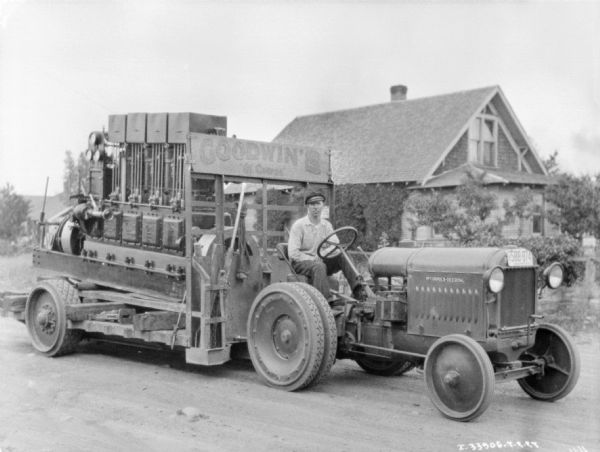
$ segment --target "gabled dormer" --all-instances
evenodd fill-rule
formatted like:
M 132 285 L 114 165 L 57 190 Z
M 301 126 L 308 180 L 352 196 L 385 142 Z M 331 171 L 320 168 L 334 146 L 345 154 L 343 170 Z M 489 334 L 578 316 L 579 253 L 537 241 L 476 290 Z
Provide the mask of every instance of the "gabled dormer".
M 446 152 L 442 154 L 434 169 L 422 182 L 422 186 L 435 186 L 452 185 L 460 180 L 460 174 L 467 168 L 477 167 L 488 171 L 491 178 L 500 183 L 520 183 L 543 184 L 547 175 L 545 168 L 537 155 L 499 87 L 496 87 L 485 102 L 469 120 Z

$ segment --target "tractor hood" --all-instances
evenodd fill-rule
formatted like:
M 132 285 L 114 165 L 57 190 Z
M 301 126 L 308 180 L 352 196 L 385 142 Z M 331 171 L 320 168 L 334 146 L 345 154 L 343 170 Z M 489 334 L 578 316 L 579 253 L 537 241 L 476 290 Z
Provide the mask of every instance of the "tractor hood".
M 432 272 L 483 273 L 495 266 L 506 267 L 535 267 L 537 263 L 531 252 L 521 248 L 439 248 L 435 247 L 421 248 L 401 248 L 385 247 L 374 252 L 368 260 L 369 270 L 374 277 L 382 277 L 405 276 L 414 271 Z

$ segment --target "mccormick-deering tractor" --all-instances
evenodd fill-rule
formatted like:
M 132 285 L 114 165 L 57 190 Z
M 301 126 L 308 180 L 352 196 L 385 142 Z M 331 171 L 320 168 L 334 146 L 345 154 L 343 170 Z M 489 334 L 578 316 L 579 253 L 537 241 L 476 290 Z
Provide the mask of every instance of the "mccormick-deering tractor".
M 284 229 L 272 226 L 273 213 L 301 214 L 304 206 L 272 204 L 267 190 L 320 190 L 328 196 L 330 220 L 335 212 L 329 154 L 326 150 L 225 137 L 227 118 L 189 113 L 110 115 L 108 133 L 94 132 L 89 135 L 89 183 L 77 198 L 77 204 L 61 215 L 43 222 L 40 246 L 33 251 L 34 266 L 53 271 L 53 276 L 41 279 L 26 296 L 5 296 L 3 309 L 25 322 L 36 350 L 51 357 L 71 353 L 82 338 L 100 336 L 161 344 L 166 348 L 185 349 L 186 362 L 207 366 L 223 364 L 231 358 L 233 348 L 246 349 L 259 376 L 267 385 L 291 391 L 314 385 L 327 375 L 336 359 L 353 359 L 367 372 L 380 375 L 399 375 L 416 366 L 422 368 L 430 398 L 443 416 L 466 422 L 482 414 L 491 402 L 496 382 L 515 380 L 534 399 L 554 401 L 570 393 L 577 381 L 581 363 L 571 337 L 558 326 L 541 323 L 535 309 L 540 286 L 555 288 L 562 284 L 563 270 L 558 262 L 545 269 L 541 283 L 536 276 L 537 262 L 528 250 L 517 248 L 381 248 L 368 257 L 369 276 L 359 277 L 363 295 L 358 299 L 337 290 L 329 301 L 293 271 L 288 258 Z M 329 237 L 320 246 L 319 253 L 325 260 L 332 247 L 352 262 L 348 249 L 357 237 L 356 229 L 344 227 L 335 231 L 340 242 Z

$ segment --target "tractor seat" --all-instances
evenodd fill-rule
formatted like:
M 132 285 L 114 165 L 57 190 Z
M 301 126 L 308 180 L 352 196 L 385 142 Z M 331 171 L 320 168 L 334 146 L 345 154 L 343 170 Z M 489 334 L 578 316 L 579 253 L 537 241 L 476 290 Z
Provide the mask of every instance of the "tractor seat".
M 297 274 L 293 268 L 291 261 L 288 254 L 288 243 L 278 243 L 276 246 L 277 253 L 280 260 L 284 260 L 287 264 L 289 268 L 291 273 L 287 277 L 287 281 L 290 282 L 296 281 L 299 282 L 303 282 L 307 283 L 308 279 L 306 276 Z
M 287 264 L 289 268 L 291 273 L 287 275 L 287 282 L 302 282 L 309 283 L 308 278 L 304 275 L 297 274 L 293 268 L 291 261 L 288 254 L 288 243 L 278 243 L 276 246 L 277 253 L 280 260 L 284 260 Z M 329 281 L 331 289 L 338 291 L 339 289 L 339 281 L 333 276 L 329 276 Z

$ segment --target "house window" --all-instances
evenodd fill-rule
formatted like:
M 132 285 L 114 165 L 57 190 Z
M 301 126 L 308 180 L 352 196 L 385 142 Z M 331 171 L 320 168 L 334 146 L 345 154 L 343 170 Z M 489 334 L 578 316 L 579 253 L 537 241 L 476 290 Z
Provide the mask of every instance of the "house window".
M 469 129 L 469 160 L 485 166 L 497 166 L 497 121 L 494 117 L 487 115 L 483 115 L 474 119 Z
M 535 234 L 542 234 L 542 222 L 543 220 L 541 215 L 539 214 L 534 214 L 532 217 L 532 233 Z

